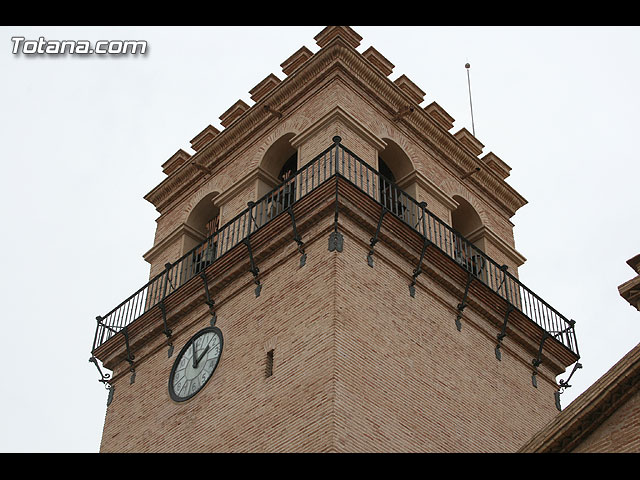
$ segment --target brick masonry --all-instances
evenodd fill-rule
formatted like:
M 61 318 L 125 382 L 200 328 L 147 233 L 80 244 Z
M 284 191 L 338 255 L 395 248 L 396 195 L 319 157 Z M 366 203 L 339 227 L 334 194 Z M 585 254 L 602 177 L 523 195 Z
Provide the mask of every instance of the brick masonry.
M 201 393 L 184 404 L 171 401 L 167 387 L 173 359 L 167 358 L 166 348 L 156 348 L 136 368 L 136 381 L 130 385 L 125 363 L 116 371 L 114 402 L 107 409 L 101 452 L 512 452 L 555 415 L 553 372 L 543 369 L 538 388 L 532 388 L 530 377 L 531 348 L 505 342 L 503 360 L 497 361 L 493 352 L 497 330 L 469 308 L 460 333 L 454 325 L 456 298 L 425 276 L 420 278 L 415 299 L 410 297 L 407 288 L 413 266 L 382 243 L 377 244 L 373 270 L 366 261 L 370 233 L 343 216 L 339 222 L 346 239 L 343 252 L 328 252 L 327 241 L 333 218 L 329 215 L 304 234 L 308 258 L 305 267 L 299 268 L 299 255 L 292 245 L 262 261 L 262 294 L 256 299 L 250 274 L 240 277 L 216 294 L 218 326 L 223 332 L 226 344 L 217 371 Z M 208 325 L 209 316 L 204 306 L 181 320 L 174 339 L 176 352 L 198 330 Z M 265 377 L 267 351 L 274 349 L 273 376 Z
M 576 453 L 597 453 L 601 452 L 618 453 L 636 453 L 640 452 L 640 390 L 630 398 L 609 417 L 593 432 L 580 443 L 573 451 Z

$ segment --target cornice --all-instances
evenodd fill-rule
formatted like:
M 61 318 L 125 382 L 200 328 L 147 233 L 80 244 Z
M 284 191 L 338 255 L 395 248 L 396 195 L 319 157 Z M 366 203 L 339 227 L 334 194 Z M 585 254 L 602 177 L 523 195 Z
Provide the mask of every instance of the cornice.
M 444 157 L 450 160 L 453 168 L 462 174 L 477 167 L 482 167 L 483 163 L 449 132 L 445 130 L 421 108 L 417 107 L 411 97 L 397 85 L 384 75 L 368 60 L 338 35 L 302 64 L 258 102 L 253 105 L 199 151 L 191 157 L 191 161 L 180 167 L 144 197 L 161 212 L 187 188 L 199 179 L 203 172 L 194 163 L 201 165 L 211 171 L 242 142 L 255 133 L 256 129 L 278 121 L 279 116 L 273 115 L 273 110 L 283 115 L 287 107 L 315 84 L 314 80 L 327 74 L 332 66 L 341 65 L 343 70 L 375 92 L 377 97 L 393 118 L 400 111 L 412 106 L 412 111 L 396 121 L 401 122 L 411 129 L 422 141 L 440 151 Z M 467 180 L 499 202 L 512 215 L 522 206 L 526 204 L 526 200 L 494 172 L 483 168 Z

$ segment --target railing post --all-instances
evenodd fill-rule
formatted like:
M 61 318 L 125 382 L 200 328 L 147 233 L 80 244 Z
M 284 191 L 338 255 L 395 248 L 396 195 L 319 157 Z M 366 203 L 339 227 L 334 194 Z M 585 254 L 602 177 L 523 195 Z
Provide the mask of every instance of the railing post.
M 340 136 L 334 136 L 332 139 L 335 145 L 335 160 L 336 174 L 340 174 L 339 161 L 339 160 L 341 141 L 342 140 Z

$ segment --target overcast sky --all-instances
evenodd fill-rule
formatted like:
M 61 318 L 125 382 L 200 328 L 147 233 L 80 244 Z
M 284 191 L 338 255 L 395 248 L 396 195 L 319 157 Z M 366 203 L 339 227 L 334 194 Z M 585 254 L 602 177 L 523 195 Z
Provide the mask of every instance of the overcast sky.
M 252 106 L 248 92 L 271 72 L 283 80 L 280 64 L 303 45 L 315 53 L 318 49 L 313 38 L 324 26 L 274 27 L 0 27 L 0 143 L 3 151 L 0 181 L 3 266 L 0 287 L 3 314 L 0 378 L 0 452 L 98 452 L 106 408 L 107 393 L 89 359 L 97 316 L 104 314 L 148 281 L 149 267 L 141 256 L 152 246 L 158 212 L 142 197 L 164 179 L 161 165 L 179 149 L 191 152 L 190 140 L 210 123 L 220 130 L 219 116 L 240 98 Z M 372 45 L 395 65 L 391 80 L 405 74 L 427 94 L 422 107 L 436 100 L 455 120 L 453 133 L 463 127 L 472 130 L 465 63 L 469 62 L 476 138 L 513 168 L 507 181 L 530 202 L 514 215 L 516 249 L 528 259 L 520 269 L 521 281 L 567 317 L 575 320 L 582 365 L 561 400 L 565 407 L 640 341 L 640 314 L 621 298 L 616 287 L 636 275 L 625 262 L 640 252 L 640 223 L 638 219 L 638 142 L 640 102 L 640 27 L 406 27 L 352 26 L 363 38 L 359 52 Z M 146 40 L 148 45 L 145 55 L 13 55 L 15 35 L 30 40 Z

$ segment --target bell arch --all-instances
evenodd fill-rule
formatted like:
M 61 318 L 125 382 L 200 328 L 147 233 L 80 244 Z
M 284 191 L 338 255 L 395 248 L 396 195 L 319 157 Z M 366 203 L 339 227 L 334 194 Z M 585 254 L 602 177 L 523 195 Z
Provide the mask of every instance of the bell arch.
M 454 195 L 453 198 L 458 204 L 457 208 L 451 212 L 452 228 L 466 238 L 472 240 L 474 233 L 477 233 L 484 226 L 481 217 L 468 200 L 458 195 Z
M 453 199 L 457 202 L 458 206 L 452 211 L 451 216 L 452 227 L 460 236 L 454 234 L 453 243 L 454 255 L 456 260 L 468 270 L 477 275 L 486 275 L 486 262 L 478 250 L 485 252 L 484 226 L 481 217 L 469 201 L 458 195 L 454 195 Z M 469 241 L 464 242 L 463 238 Z
M 215 232 L 219 226 L 219 220 L 220 208 L 214 202 L 219 193 L 216 191 L 206 195 L 196 204 L 188 215 L 185 222 L 186 225 L 202 236 L 202 240 Z
M 214 203 L 216 197 L 220 193 L 216 191 L 207 194 L 199 201 L 189 213 L 185 222 L 185 231 L 186 233 L 183 246 L 183 254 L 192 251 L 191 262 L 196 273 L 215 260 L 217 256 L 217 237 L 216 233 L 220 225 L 220 207 Z
M 275 180 L 280 182 L 286 179 L 285 175 L 294 173 L 297 169 L 297 159 L 298 151 L 290 143 L 295 133 L 287 133 L 275 141 L 266 151 L 260 163 L 260 168 Z
M 409 223 L 413 226 L 417 213 L 416 206 L 409 201 L 403 192 L 416 199 L 416 190 L 415 179 L 411 178 L 414 171 L 413 163 L 403 149 L 397 143 L 390 139 L 384 137 L 385 147 L 378 152 L 378 172 L 385 178 L 380 179 L 378 190 L 379 200 L 382 205 Z
M 385 148 L 378 153 L 378 169 L 381 174 L 385 175 L 383 169 L 394 178 L 388 178 L 394 182 L 399 181 L 414 171 L 414 166 L 410 158 L 398 144 L 389 138 L 382 138 L 386 144 Z

